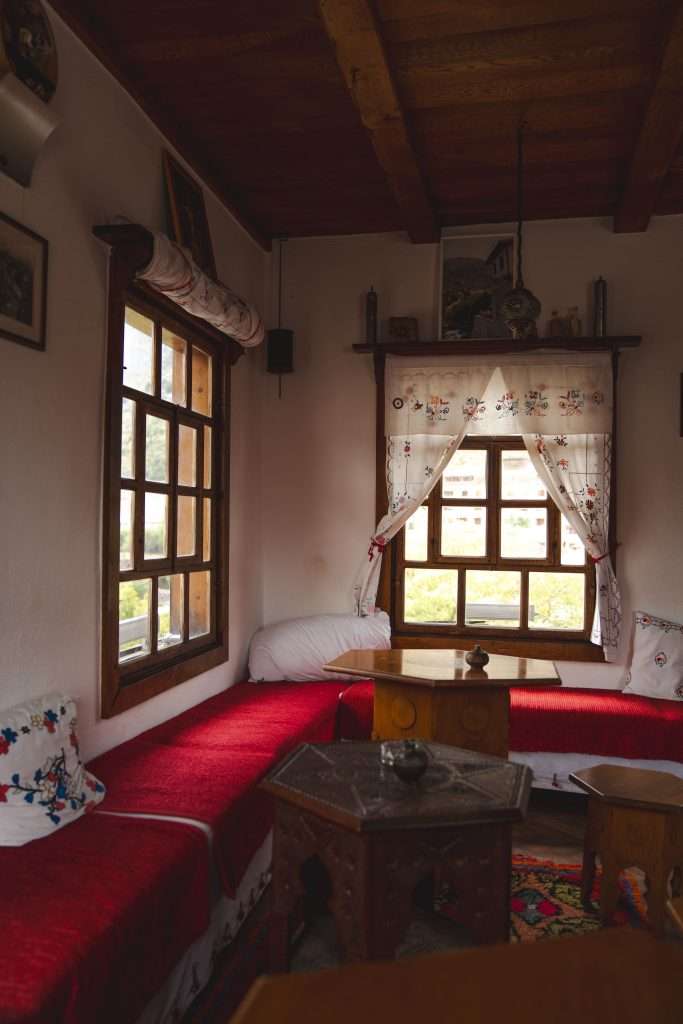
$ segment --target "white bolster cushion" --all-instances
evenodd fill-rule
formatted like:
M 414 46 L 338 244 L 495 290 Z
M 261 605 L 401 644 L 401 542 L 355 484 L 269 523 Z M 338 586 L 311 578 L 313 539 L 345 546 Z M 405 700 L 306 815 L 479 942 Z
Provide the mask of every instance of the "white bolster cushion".
M 391 632 L 389 616 L 380 610 L 372 615 L 361 617 L 351 614 L 325 614 L 283 621 L 259 629 L 252 638 L 249 655 L 250 679 L 254 681 L 291 681 L 352 680 L 358 677 L 323 671 L 323 666 L 348 650 L 357 649 L 389 649 L 391 645 Z

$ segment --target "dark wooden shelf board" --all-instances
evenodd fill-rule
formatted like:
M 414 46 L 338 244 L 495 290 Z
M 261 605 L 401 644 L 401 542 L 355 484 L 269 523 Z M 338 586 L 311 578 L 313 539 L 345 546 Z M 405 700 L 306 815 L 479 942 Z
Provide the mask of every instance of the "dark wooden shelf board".
M 376 344 L 352 344 L 353 351 L 359 353 L 415 356 L 452 355 L 480 355 L 516 353 L 541 350 L 574 352 L 587 351 L 611 351 L 640 346 L 641 336 L 611 336 L 607 337 L 535 338 L 518 341 L 510 338 L 482 339 L 467 339 L 451 341 L 397 342 L 388 341 Z

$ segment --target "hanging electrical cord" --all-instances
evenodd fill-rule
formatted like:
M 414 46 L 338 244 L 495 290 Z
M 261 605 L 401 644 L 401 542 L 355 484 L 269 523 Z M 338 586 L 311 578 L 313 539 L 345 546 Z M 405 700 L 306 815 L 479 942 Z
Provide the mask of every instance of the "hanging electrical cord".
M 278 238 L 279 245 L 278 262 L 278 300 L 277 327 L 268 331 L 267 344 L 267 372 L 278 374 L 278 399 L 282 398 L 282 374 L 293 372 L 293 331 L 282 327 L 283 273 L 283 242 L 287 241 L 286 235 Z

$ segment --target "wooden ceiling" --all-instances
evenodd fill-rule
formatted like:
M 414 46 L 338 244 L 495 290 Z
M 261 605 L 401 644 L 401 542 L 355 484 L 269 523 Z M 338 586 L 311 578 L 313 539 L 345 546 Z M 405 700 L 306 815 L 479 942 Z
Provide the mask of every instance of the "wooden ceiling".
M 441 226 L 514 220 L 515 216 L 515 136 L 521 116 L 525 121 L 525 216 L 530 219 L 612 215 L 616 231 L 645 230 L 652 214 L 683 213 L 683 3 L 679 0 L 282 0 L 128 0 L 95 4 L 90 0 L 51 0 L 52 5 L 137 99 L 190 164 L 225 201 L 262 245 L 273 237 L 407 230 L 414 241 L 435 240 Z

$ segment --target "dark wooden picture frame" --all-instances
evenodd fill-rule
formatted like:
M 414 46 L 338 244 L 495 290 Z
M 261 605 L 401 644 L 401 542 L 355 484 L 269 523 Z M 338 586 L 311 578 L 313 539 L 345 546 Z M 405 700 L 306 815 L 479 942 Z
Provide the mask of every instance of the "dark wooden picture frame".
M 203 194 L 201 187 L 172 156 L 168 151 L 163 151 L 164 176 L 170 216 L 172 237 L 179 244 L 190 251 L 195 262 L 209 277 L 216 278 L 216 268 Z
M 45 350 L 46 336 L 48 242 L 39 235 L 0 212 L 0 337 L 40 350 Z

